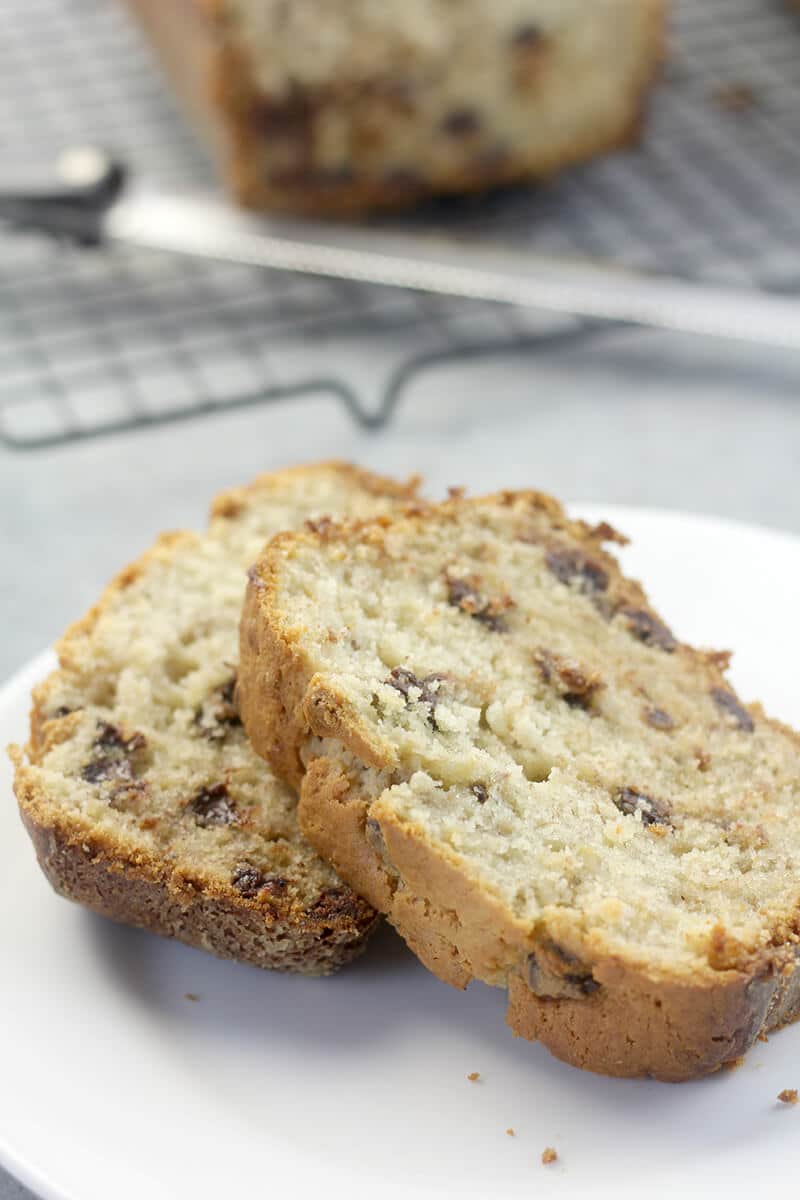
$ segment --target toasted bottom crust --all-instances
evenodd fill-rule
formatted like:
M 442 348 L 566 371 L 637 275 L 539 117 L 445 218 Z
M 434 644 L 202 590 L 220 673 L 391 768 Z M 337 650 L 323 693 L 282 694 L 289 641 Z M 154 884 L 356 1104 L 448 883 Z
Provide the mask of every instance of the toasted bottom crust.
M 735 971 L 721 972 L 719 984 L 655 981 L 611 958 L 593 964 L 593 976 L 601 986 L 592 994 L 575 999 L 537 997 L 520 974 L 509 976 L 507 1022 L 515 1035 L 542 1043 L 558 1058 L 580 1068 L 607 1075 L 626 1077 L 650 1077 L 668 1082 L 681 1082 L 709 1074 L 741 1057 L 759 1037 L 800 1017 L 800 969 L 784 972 L 767 967 L 762 975 Z M 314 760 L 302 782 L 299 812 L 301 828 L 317 850 L 335 866 L 341 877 L 385 914 L 422 962 L 442 980 L 463 990 L 473 977 L 472 947 L 453 911 L 445 911 L 401 885 L 379 850 L 371 845 L 365 828 L 370 799 L 357 791 L 333 760 Z
M 173 879 L 164 863 L 135 859 L 90 837 L 80 838 L 78 830 L 38 820 L 22 786 L 20 790 L 20 812 L 44 874 L 56 893 L 114 921 L 143 928 L 217 955 L 262 968 L 319 976 L 331 973 L 361 953 L 378 918 L 358 897 L 351 897 L 347 913 L 333 905 L 331 913 L 315 921 L 287 920 L 254 901 L 249 904 L 237 896 L 214 895 L 208 888 Z

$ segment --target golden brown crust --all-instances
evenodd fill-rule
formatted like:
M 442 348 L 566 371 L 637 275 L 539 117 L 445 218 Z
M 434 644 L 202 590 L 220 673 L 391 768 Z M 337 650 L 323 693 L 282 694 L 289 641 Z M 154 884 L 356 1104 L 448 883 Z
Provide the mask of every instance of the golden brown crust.
M 478 192 L 528 179 L 545 179 L 574 163 L 627 146 L 639 136 L 645 99 L 664 58 L 665 4 L 652 0 L 648 46 L 614 128 L 588 129 L 570 143 L 528 161 L 521 158 L 486 155 L 484 161 L 429 178 L 378 179 L 364 171 L 361 177 L 355 160 L 351 177 L 333 180 L 312 171 L 294 181 L 270 182 L 265 176 L 263 164 L 269 130 L 262 118 L 266 98 L 258 87 L 245 50 L 231 41 L 226 29 L 225 5 L 219 0 L 194 0 L 188 5 L 171 0 L 127 0 L 149 36 L 204 140 L 209 144 L 232 193 L 249 208 L 340 218 L 357 216 L 373 210 L 404 209 L 431 195 Z M 341 86 L 300 94 L 297 102 L 308 107 L 339 108 L 351 117 L 364 109 L 364 98 L 350 96 L 346 80 Z
M 758 1036 L 800 1016 L 800 982 L 793 929 L 775 930 L 775 950 L 750 956 L 738 946 L 721 945 L 717 961 L 690 979 L 654 975 L 612 957 L 600 942 L 585 941 L 557 951 L 555 959 L 592 965 L 584 986 L 571 967 L 535 995 L 524 976 L 535 952 L 541 954 L 540 931 L 518 924 L 494 896 L 468 881 L 455 858 L 450 861 L 353 781 L 344 762 L 348 756 L 391 773 L 393 758 L 314 672 L 295 631 L 282 621 L 276 595 L 282 557 L 315 537 L 311 532 L 284 536 L 271 543 L 251 579 L 242 618 L 242 712 L 254 746 L 270 760 L 276 772 L 300 788 L 299 815 L 302 831 L 345 880 L 386 914 L 424 963 L 444 981 L 463 988 L 473 976 L 509 986 L 508 1022 L 516 1034 L 543 1042 L 564 1061 L 602 1073 L 677 1081 L 702 1076 L 741 1056 Z M 639 611 L 655 617 L 639 584 L 622 578 L 616 561 L 600 549 L 600 541 L 617 540 L 610 529 L 568 521 L 557 502 L 539 493 L 526 493 L 526 502 L 546 512 L 558 527 L 584 543 L 613 579 L 614 592 Z M 695 657 L 711 685 L 724 684 L 724 656 L 675 645 L 673 652 Z M 343 758 L 316 757 L 305 771 L 301 753 L 313 736 L 337 739 Z M 515 502 L 502 494 L 479 501 L 453 500 L 436 508 L 437 516 L 457 520 L 462 504 Z M 360 524 L 358 538 L 379 543 L 386 535 L 387 521 Z M 353 526 L 328 531 L 328 538 L 346 544 L 355 531 Z M 425 523 L 425 512 L 407 519 Z M 755 705 L 749 713 L 764 719 Z
M 338 459 L 330 459 L 310 465 L 306 464 L 260 474 L 249 484 L 220 493 L 213 499 L 210 511 L 210 519 L 219 517 L 228 518 L 235 517 L 250 500 L 269 491 L 278 492 L 292 479 L 305 475 L 310 470 L 317 472 L 330 471 L 360 490 L 375 496 L 391 497 L 399 501 L 413 502 L 420 484 L 420 475 L 412 475 L 406 482 L 389 479 L 347 461 Z

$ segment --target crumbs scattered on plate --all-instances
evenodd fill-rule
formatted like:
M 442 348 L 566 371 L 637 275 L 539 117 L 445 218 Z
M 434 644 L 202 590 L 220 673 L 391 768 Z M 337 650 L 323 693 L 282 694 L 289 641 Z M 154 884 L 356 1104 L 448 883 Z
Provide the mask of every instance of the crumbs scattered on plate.
M 542 1152 L 541 1159 L 542 1164 L 547 1165 L 554 1163 L 558 1160 L 558 1154 L 555 1148 L 547 1146 Z
M 798 1090 L 794 1088 L 788 1088 L 781 1091 L 778 1095 L 777 1099 L 784 1104 L 791 1105 L 798 1105 Z
M 759 98 L 756 89 L 750 84 L 744 81 L 732 81 L 720 85 L 713 91 L 713 98 L 718 107 L 728 112 L 735 113 L 743 113 L 751 111 L 759 107 Z

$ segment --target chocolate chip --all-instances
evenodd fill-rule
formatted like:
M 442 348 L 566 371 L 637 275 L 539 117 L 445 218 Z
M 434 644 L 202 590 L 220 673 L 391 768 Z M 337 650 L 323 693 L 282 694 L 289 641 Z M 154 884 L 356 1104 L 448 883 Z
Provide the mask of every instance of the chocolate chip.
M 608 573 L 603 567 L 577 548 L 555 546 L 547 552 L 546 561 L 549 570 L 564 584 L 578 583 L 582 592 L 591 594 L 606 591 L 609 583 Z
M 669 805 L 655 798 L 628 787 L 619 788 L 613 801 L 618 810 L 625 815 L 635 815 L 638 811 L 641 815 L 642 824 L 646 826 L 655 825 L 670 825 L 671 811 Z
M 236 702 L 237 675 L 235 671 L 226 682 L 212 692 L 210 696 L 195 713 L 194 721 L 205 738 L 210 741 L 221 741 L 226 737 L 230 729 L 242 725 Z
M 646 707 L 643 711 L 643 717 L 646 722 L 654 728 L 665 731 L 673 730 L 674 726 L 674 722 L 670 715 L 664 710 L 657 707 Z
M 134 775 L 132 757 L 146 747 L 146 738 L 138 731 L 127 737 L 120 728 L 104 720 L 98 720 L 96 727 L 96 733 L 93 745 L 96 752 L 92 760 L 81 770 L 81 777 L 88 783 L 99 783 L 114 779 L 121 780 L 132 780 Z
M 527 23 L 517 27 L 513 32 L 511 38 L 512 45 L 516 48 L 530 48 L 537 47 L 543 42 L 543 36 L 539 27 L 531 23 Z
M 541 942 L 536 953 L 530 954 L 527 961 L 528 983 L 532 991 L 540 997 L 554 999 L 582 999 L 598 991 L 601 986 L 593 977 L 590 969 L 574 954 L 552 941 Z
M 236 813 L 225 784 L 221 783 L 208 788 L 204 788 L 197 792 L 187 806 L 190 811 L 194 814 L 195 824 L 202 828 L 218 827 L 230 824 L 236 820 Z
M 476 109 L 464 107 L 452 110 L 446 114 L 442 121 L 442 128 L 445 133 L 454 136 L 466 136 L 476 133 L 480 126 L 480 119 Z
M 485 786 L 481 783 L 474 783 L 470 788 L 478 803 L 482 805 L 486 803 L 489 797 L 489 794 Z
M 623 615 L 627 626 L 633 635 L 646 645 L 658 648 L 670 653 L 674 651 L 678 644 L 669 628 L 652 614 L 644 610 L 623 609 Z
M 403 696 L 407 706 L 413 702 L 409 692 L 413 689 L 420 692 L 415 701 L 425 704 L 429 707 L 428 720 L 434 730 L 438 730 L 435 719 L 435 709 L 439 699 L 439 690 L 434 685 L 442 682 L 446 676 L 435 673 L 430 674 L 420 679 L 412 672 L 405 668 L 397 667 L 392 670 L 384 682 L 399 692 Z
M 123 757 L 114 758 L 110 757 L 102 757 L 92 761 L 82 769 L 81 776 L 86 782 L 97 783 L 115 779 L 132 779 L 132 769 L 130 761 Z
M 62 718 L 66 716 L 71 714 L 74 710 L 68 706 L 62 705 L 57 708 L 53 714 L 53 718 Z
M 125 754 L 131 754 L 143 748 L 146 744 L 146 740 L 143 734 L 137 732 L 126 738 L 120 729 L 108 722 L 102 720 L 97 722 L 97 731 L 94 743 L 95 746 L 110 750 L 117 750 Z
M 494 599 L 490 599 L 482 595 L 473 581 L 448 576 L 446 580 L 448 591 L 448 602 L 461 610 L 493 632 L 507 632 L 508 626 L 502 614 L 513 606 L 513 601 L 507 596 Z
M 723 688 L 713 688 L 710 693 L 717 707 L 726 714 L 733 718 L 736 728 L 745 732 L 753 732 L 755 727 L 752 717 L 733 693 Z
M 259 869 L 249 864 L 241 864 L 234 870 L 231 880 L 232 885 L 244 898 L 254 898 L 265 884 L 265 877 Z

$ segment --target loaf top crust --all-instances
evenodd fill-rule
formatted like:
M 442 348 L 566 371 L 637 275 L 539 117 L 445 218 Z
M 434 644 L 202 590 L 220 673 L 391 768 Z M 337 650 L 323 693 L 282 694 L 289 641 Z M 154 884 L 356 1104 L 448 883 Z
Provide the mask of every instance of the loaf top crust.
M 440 930 L 449 922 L 474 975 L 496 984 L 522 973 L 537 995 L 584 995 L 617 968 L 656 980 L 709 984 L 793 967 L 800 888 L 800 745 L 796 734 L 737 697 L 726 677 L 728 654 L 684 646 L 652 607 L 639 584 L 624 577 L 607 544 L 625 540 L 609 526 L 570 521 L 556 500 L 526 491 L 473 500 L 458 497 L 396 519 L 278 537 L 251 576 L 242 625 L 242 712 L 254 744 L 293 785 L 334 764 L 352 793 L 364 797 L 361 837 L 379 853 L 395 894 L 414 896 L 416 925 L 436 911 Z
M 229 922 L 237 912 L 264 917 L 263 964 L 313 973 L 331 969 L 350 955 L 374 924 L 374 913 L 305 842 L 298 829 L 295 796 L 251 750 L 238 715 L 236 695 L 239 614 L 248 568 L 272 533 L 304 522 L 330 524 L 332 512 L 372 517 L 410 499 L 416 484 L 401 485 L 337 462 L 263 475 L 251 485 L 226 492 L 214 501 L 208 533 L 168 533 L 113 581 L 96 606 L 68 630 L 58 645 L 59 666 L 35 692 L 28 753 L 17 750 L 15 787 L 24 819 L 39 846 L 80 847 L 109 874 L 119 876 L 110 914 L 125 920 L 131 895 L 124 877 L 162 886 L 165 904 L 178 900 L 187 910 L 219 900 Z M 55 877 L 52 882 L 69 893 L 69 881 Z

